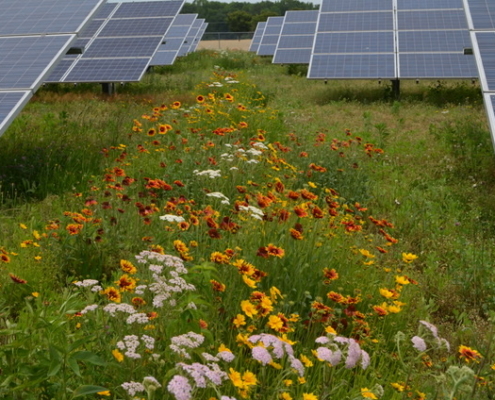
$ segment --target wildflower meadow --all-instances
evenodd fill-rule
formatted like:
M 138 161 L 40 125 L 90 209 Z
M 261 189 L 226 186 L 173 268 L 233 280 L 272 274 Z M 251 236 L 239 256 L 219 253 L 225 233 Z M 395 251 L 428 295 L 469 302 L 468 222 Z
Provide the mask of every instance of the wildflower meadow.
M 30 214 L 32 203 L 3 203 L 5 234 L 0 243 L 0 397 L 8 399 L 138 399 L 203 400 L 448 399 L 490 399 L 495 388 L 495 361 L 492 355 L 491 327 L 484 329 L 484 338 L 463 333 L 462 317 L 450 326 L 426 293 L 442 266 L 434 273 L 425 267 L 429 255 L 393 218 L 395 214 L 378 205 L 385 197 L 369 195 L 374 172 L 388 162 L 386 126 L 373 127 L 374 135 L 354 132 L 352 120 L 346 129 L 313 128 L 312 123 L 294 130 L 274 104 L 275 88 L 264 94 L 261 83 L 235 65 L 237 53 L 223 54 L 225 66 L 211 65 L 204 78 L 191 83 L 176 96 L 145 105 L 143 113 L 127 114 L 113 135 L 114 143 L 80 152 L 78 157 L 99 160 L 83 179 L 67 188 L 36 214 Z M 489 305 L 481 319 L 492 325 Z M 254 69 L 263 67 L 261 60 L 251 60 Z M 59 168 L 58 179 L 63 180 L 64 168 Z M 218 53 L 205 54 L 216 62 Z

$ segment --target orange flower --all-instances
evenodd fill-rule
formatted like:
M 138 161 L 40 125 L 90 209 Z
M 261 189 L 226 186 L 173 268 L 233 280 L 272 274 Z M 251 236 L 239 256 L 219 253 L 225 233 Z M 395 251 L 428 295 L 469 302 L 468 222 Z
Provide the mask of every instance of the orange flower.
M 114 281 L 120 289 L 122 291 L 127 291 L 131 292 L 135 289 L 137 281 L 135 279 L 131 278 L 126 274 L 125 274 L 120 277 L 118 281 Z
M 328 293 L 327 292 L 327 297 L 331 300 L 332 300 L 338 303 L 345 303 L 346 301 L 345 297 L 342 295 L 333 291 L 332 291 Z
M 230 94 L 229 93 L 225 93 L 224 96 L 225 100 L 230 101 L 228 102 L 232 102 L 234 101 L 234 97 Z
M 293 239 L 298 240 L 302 240 L 303 238 L 303 236 L 301 232 L 293 228 L 292 228 L 289 230 L 291 235 Z
M 330 282 L 339 278 L 339 274 L 337 273 L 335 269 L 331 269 L 325 268 L 324 267 L 323 272 L 325 278 L 324 282 L 325 284 L 329 284 Z
M 205 99 L 205 97 L 201 95 L 199 95 L 196 97 L 196 101 L 199 103 L 204 103 Z
M 120 266 L 123 271 L 131 275 L 136 273 L 137 272 L 137 268 L 130 262 L 126 260 L 121 260 L 120 262 Z
M 223 292 L 225 291 L 226 287 L 226 285 L 221 283 L 217 281 L 212 279 L 210 282 L 214 291 Z
M 280 258 L 282 258 L 285 254 L 285 250 L 272 244 L 269 244 L 266 248 L 268 255 L 273 256 Z
M 229 262 L 229 257 L 226 255 L 220 252 L 213 252 L 210 256 L 210 261 L 211 261 L 218 264 L 228 264 Z
M 27 282 L 27 281 L 11 273 L 9 273 L 9 276 L 14 283 L 22 284 L 26 284 Z
M 83 227 L 83 225 L 81 224 L 68 224 L 66 228 L 66 229 L 70 236 L 71 235 L 75 235 L 79 234 Z
M 181 103 L 179 101 L 175 101 L 174 103 L 173 101 L 171 108 L 174 109 L 179 109 L 181 107 Z
M 105 296 L 109 299 L 108 300 L 112 301 L 116 303 L 120 303 L 121 301 L 121 296 L 120 291 L 113 287 L 108 287 L 108 288 L 102 291 L 100 291 L 100 294 Z
M 464 361 L 468 363 L 471 361 L 479 362 L 479 361 L 482 357 L 482 355 L 477 351 L 469 347 L 462 345 L 460 345 L 458 349 L 459 354 L 461 358 L 464 358 Z
M 9 256 L 6 254 L 2 253 L 1 255 L 0 253 L 0 261 L 5 263 L 9 263 L 11 261 Z

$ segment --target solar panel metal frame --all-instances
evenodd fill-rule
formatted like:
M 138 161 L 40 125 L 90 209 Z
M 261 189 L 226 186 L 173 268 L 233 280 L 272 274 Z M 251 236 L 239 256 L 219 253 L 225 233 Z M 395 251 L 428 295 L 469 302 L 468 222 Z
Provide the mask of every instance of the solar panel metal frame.
M 18 91 L 10 91 L 0 90 L 0 137 L 26 105 L 32 97 L 34 93 L 30 90 Z M 10 95 L 16 95 L 14 99 L 9 103 L 5 97 Z
M 204 19 L 196 19 L 191 26 L 191 28 L 188 33 L 188 34 L 185 39 L 183 44 L 180 49 L 178 53 L 178 56 L 184 56 L 188 54 L 198 33 L 200 28 L 202 25 L 204 21 Z
M 199 44 L 209 24 L 204 21 L 198 32 L 198 33 L 191 47 L 190 52 L 192 52 L 196 51 Z

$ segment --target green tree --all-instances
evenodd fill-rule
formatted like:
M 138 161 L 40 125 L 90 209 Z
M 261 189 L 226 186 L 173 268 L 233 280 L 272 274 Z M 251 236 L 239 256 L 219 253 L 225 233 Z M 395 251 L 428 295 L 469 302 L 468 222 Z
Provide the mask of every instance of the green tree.
M 252 15 L 245 11 L 235 11 L 227 14 L 227 20 L 230 32 L 246 32 L 252 30 L 252 22 L 253 18 Z

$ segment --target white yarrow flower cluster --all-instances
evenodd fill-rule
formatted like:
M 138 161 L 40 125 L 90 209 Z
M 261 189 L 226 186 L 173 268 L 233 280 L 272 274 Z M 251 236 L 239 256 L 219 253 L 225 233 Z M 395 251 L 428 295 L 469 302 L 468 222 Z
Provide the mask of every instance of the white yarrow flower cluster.
M 159 219 L 168 222 L 174 222 L 178 223 L 183 222 L 186 220 L 181 216 L 179 216 L 171 214 L 165 214 L 167 215 L 160 216 Z
M 141 383 L 137 382 L 129 381 L 131 382 L 126 382 L 121 385 L 123 389 L 125 389 L 130 396 L 134 396 L 138 393 L 145 391 L 145 387 Z
M 108 303 L 103 309 L 106 313 L 110 314 L 113 317 L 115 317 L 117 312 L 120 312 L 130 314 L 134 314 L 136 311 L 132 305 L 125 303 Z
M 207 197 L 212 197 L 221 199 L 221 204 L 225 204 L 229 205 L 230 203 L 230 202 L 229 198 L 220 192 L 210 192 L 212 193 L 207 193 Z
M 194 332 L 190 332 L 185 334 L 174 337 L 171 340 L 171 344 L 169 347 L 176 353 L 188 359 L 192 358 L 188 353 L 186 349 L 193 349 L 198 347 L 202 344 L 204 340 L 204 336 L 201 335 Z
M 246 212 L 253 218 L 260 220 L 262 220 L 264 216 L 264 212 L 260 209 L 256 207 L 250 205 L 246 206 L 242 206 L 242 205 L 238 207 L 240 211 Z
M 136 352 L 137 350 L 141 343 L 142 343 L 147 350 L 154 350 L 155 340 L 154 338 L 144 334 L 140 338 L 136 335 L 126 335 L 123 340 L 116 343 L 117 348 L 122 351 L 125 351 L 124 355 L 130 358 L 137 359 L 142 358 L 140 354 Z
M 193 173 L 197 176 L 206 176 L 212 179 L 214 178 L 221 177 L 221 170 L 214 170 L 208 169 L 210 170 L 202 170 L 204 171 L 194 170 Z
M 80 314 L 84 314 L 83 315 L 91 311 L 97 310 L 98 306 L 97 304 L 87 305 L 82 311 L 81 309 Z
M 92 287 L 99 284 L 99 281 L 92 279 L 85 279 L 87 280 L 73 282 L 75 283 L 73 284 L 79 287 Z

